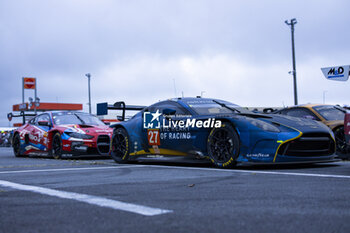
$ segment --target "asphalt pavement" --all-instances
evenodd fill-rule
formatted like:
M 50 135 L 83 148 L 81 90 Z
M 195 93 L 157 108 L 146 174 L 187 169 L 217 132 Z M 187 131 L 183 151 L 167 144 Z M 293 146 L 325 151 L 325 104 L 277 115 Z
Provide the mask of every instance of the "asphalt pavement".
M 156 161 L 120 165 L 108 158 L 63 159 L 59 160 L 38 157 L 30 158 L 15 158 L 11 148 L 0 148 L 0 232 L 120 232 L 287 232 L 350 232 L 350 161 L 341 161 L 333 163 L 306 165 L 270 166 L 241 166 L 234 169 L 217 169 L 208 164 L 192 164 Z

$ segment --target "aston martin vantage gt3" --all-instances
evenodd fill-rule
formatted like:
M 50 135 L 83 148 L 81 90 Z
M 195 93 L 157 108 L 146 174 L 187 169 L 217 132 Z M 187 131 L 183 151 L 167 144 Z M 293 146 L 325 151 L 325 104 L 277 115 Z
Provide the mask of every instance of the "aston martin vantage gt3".
M 176 98 L 159 102 L 144 108 L 127 121 L 123 121 L 111 126 L 114 130 L 112 141 L 112 158 L 119 163 L 124 163 L 131 160 L 136 160 L 141 157 L 155 158 L 169 156 L 182 156 L 193 159 L 206 159 L 211 161 L 216 167 L 229 168 L 234 166 L 238 163 L 256 163 L 261 164 L 266 163 L 270 164 L 279 163 L 307 163 L 326 162 L 334 160 L 335 143 L 332 131 L 322 123 L 312 120 L 272 114 L 256 114 L 230 102 L 216 99 L 204 98 Z M 124 106 L 124 111 L 128 108 Z

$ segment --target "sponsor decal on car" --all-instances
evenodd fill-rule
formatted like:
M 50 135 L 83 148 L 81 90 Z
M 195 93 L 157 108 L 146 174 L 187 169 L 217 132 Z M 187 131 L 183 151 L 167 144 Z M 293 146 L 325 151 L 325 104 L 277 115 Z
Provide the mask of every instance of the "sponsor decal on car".
M 148 141 L 149 145 L 150 145 L 154 146 L 153 145 L 157 146 L 160 145 L 160 138 L 159 129 L 148 129 L 147 132 Z
M 245 156 L 249 157 L 262 158 L 266 158 L 270 156 L 271 155 L 267 154 L 258 153 L 256 154 L 248 154 Z
M 155 155 L 156 154 L 160 154 L 160 150 L 158 146 L 157 145 L 153 145 L 152 147 L 154 150 Z

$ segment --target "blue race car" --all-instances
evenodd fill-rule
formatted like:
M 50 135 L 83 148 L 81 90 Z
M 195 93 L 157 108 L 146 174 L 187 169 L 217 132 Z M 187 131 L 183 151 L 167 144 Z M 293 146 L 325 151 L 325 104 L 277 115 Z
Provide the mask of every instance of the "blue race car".
M 271 114 L 267 115 L 254 113 L 227 101 L 207 98 L 176 98 L 159 102 L 144 108 L 127 121 L 123 121 L 111 126 L 114 130 L 112 141 L 112 158 L 118 163 L 122 163 L 142 157 L 157 158 L 171 156 L 182 156 L 193 159 L 209 159 L 216 167 L 225 168 L 233 167 L 238 163 L 266 163 L 270 164 L 277 163 L 307 163 L 326 162 L 334 160 L 335 143 L 332 131 L 324 124 L 311 120 Z M 115 106 L 119 105 L 123 112 L 123 119 L 127 108 L 123 102 L 117 102 Z

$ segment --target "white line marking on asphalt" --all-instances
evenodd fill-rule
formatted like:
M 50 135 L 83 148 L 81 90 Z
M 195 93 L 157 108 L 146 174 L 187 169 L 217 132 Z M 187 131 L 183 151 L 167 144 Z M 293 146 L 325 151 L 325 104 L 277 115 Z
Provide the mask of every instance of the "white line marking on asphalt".
M 8 171 L 4 171 L 0 172 L 0 174 L 4 174 L 19 173 L 25 173 L 38 172 L 42 172 L 61 171 L 72 171 L 87 170 L 91 170 L 106 169 L 110 169 L 129 168 L 133 168 L 136 166 L 134 165 L 129 165 L 131 166 L 125 165 L 121 166 L 117 166 L 101 167 L 94 167 L 76 168 L 68 168 L 50 169 L 44 169 L 30 170 L 26 170 Z M 146 165 L 138 165 L 138 167 L 142 167 Z
M 123 166 L 98 167 L 76 168 L 72 168 L 52 169 L 30 170 L 5 171 L 0 172 L 0 174 L 23 173 L 47 172 L 71 171 L 88 170 L 110 169 L 131 168 L 153 167 L 158 168 L 169 168 L 178 169 L 193 170 L 216 171 L 224 172 L 241 173 L 247 173 L 266 174 L 279 175 L 302 176 L 314 177 L 335 178 L 341 178 L 350 179 L 350 176 L 344 175 L 323 174 L 311 173 L 307 173 L 285 172 L 270 171 L 248 170 L 244 170 L 224 169 L 210 168 L 182 167 L 176 166 L 154 165 L 125 165 Z
M 350 179 L 350 176 L 344 175 L 323 174 L 303 173 L 283 172 L 268 171 L 248 170 L 233 170 L 227 169 L 207 168 L 202 168 L 186 167 L 170 166 L 166 166 L 150 165 L 150 167 L 159 167 L 174 168 L 178 169 L 195 170 L 214 171 L 228 172 L 239 173 L 247 173 L 266 174 L 282 175 L 299 176 L 317 177 L 334 178 L 341 178 Z
M 138 214 L 147 216 L 151 216 L 169 213 L 174 212 L 171 210 L 166 210 L 157 208 L 153 208 L 145 206 L 128 203 L 118 201 L 91 195 L 82 194 L 71 192 L 62 191 L 46 188 L 28 185 L 25 185 L 11 182 L 2 180 L 0 180 L 0 185 L 3 186 L 8 187 L 19 190 L 32 192 L 61 198 L 65 199 L 69 199 L 87 203 L 98 206 L 112 208 L 112 209 L 121 210 Z

